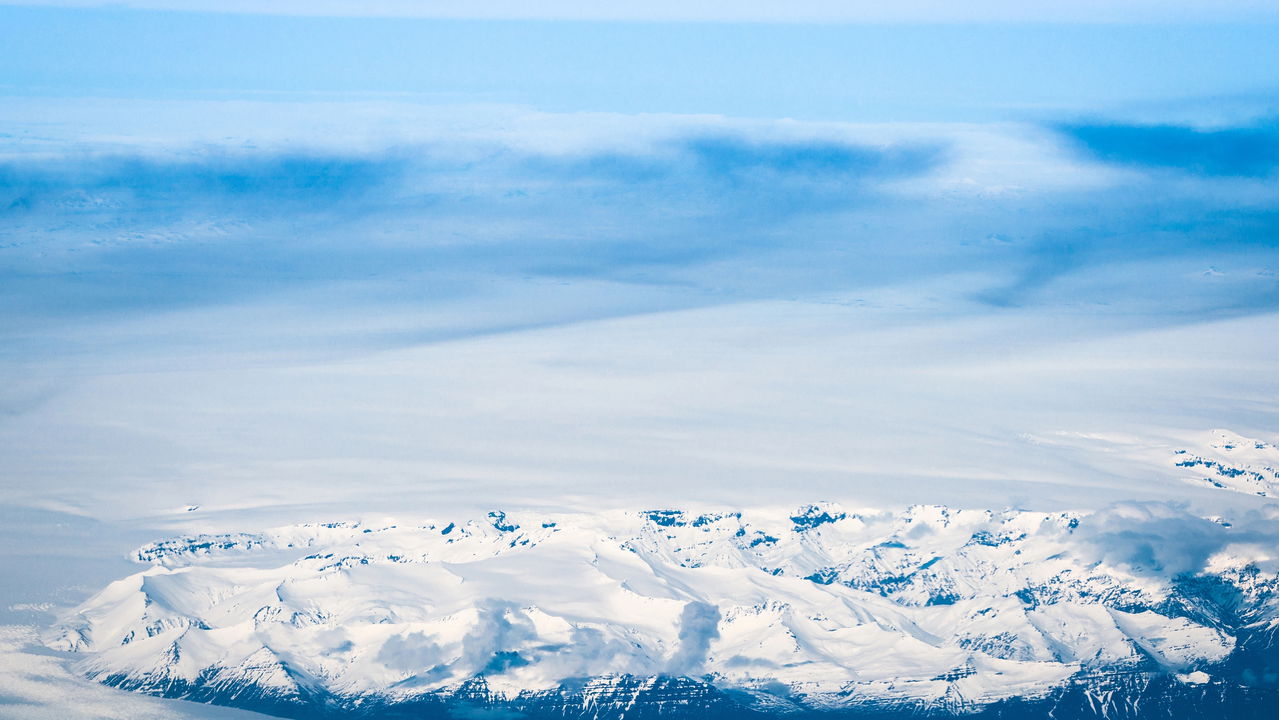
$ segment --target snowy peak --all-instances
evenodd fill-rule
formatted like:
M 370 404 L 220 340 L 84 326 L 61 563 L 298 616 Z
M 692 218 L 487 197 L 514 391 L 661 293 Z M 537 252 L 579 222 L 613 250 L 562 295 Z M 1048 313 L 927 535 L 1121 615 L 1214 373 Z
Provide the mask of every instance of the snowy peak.
M 673 509 L 553 516 L 493 511 L 480 518 L 417 522 L 304 524 L 241 534 L 180 537 L 146 545 L 135 556 L 149 567 L 108 587 L 67 617 L 53 645 L 85 653 L 85 671 L 109 684 L 180 697 L 301 703 L 320 697 L 386 703 L 476 701 L 509 703 L 573 686 L 574 703 L 587 703 L 608 685 L 608 703 L 618 703 L 623 679 L 690 677 L 768 706 L 825 709 L 881 704 L 954 709 L 1050 695 L 1085 677 L 1138 672 L 1218 684 L 1242 677 L 1231 660 L 1279 628 L 1279 580 L 1257 541 L 1270 517 L 1204 520 L 1156 506 L 1127 505 L 1092 514 L 965 510 L 931 505 L 882 512 L 816 504 L 788 510 L 701 512 Z M 1152 533 L 1210 538 L 1216 550 L 1195 564 L 1150 553 Z
M 1212 487 L 1264 497 L 1279 497 L 1279 446 L 1253 438 L 1246 438 L 1227 430 L 1216 429 L 1210 432 L 1204 447 L 1197 450 L 1181 449 L 1174 450 L 1174 465 L 1185 472 L 1187 481 L 1201 483 Z

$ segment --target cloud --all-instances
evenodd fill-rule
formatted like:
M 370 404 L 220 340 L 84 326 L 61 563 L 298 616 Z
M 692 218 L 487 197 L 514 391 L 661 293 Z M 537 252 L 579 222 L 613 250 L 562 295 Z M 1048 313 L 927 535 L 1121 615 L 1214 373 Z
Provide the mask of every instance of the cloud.
M 403 172 L 407 159 L 390 155 L 356 156 L 325 155 L 299 151 L 271 152 L 212 150 L 171 157 L 136 154 L 91 154 L 21 160 L 11 159 L 0 165 L 0 212 L 13 214 L 46 208 L 66 213 L 84 211 L 135 212 L 149 208 L 170 206 L 174 203 L 253 202 L 260 208 L 279 203 L 300 204 L 332 203 L 364 197 L 373 192 L 394 186 Z
M 709 175 L 735 182 L 753 180 L 762 173 L 769 179 L 780 177 L 801 177 L 811 181 L 852 181 L 871 178 L 919 175 L 934 169 L 940 162 L 940 148 L 926 145 L 891 146 L 886 148 L 877 148 L 830 141 L 761 141 L 729 135 L 708 135 L 684 140 L 681 145 L 695 164 L 704 169 Z
M 576 674 L 584 674 L 591 668 L 597 668 L 609 662 L 612 658 L 632 652 L 634 648 L 623 641 L 607 638 L 600 629 L 589 627 L 575 627 L 572 632 L 570 646 L 563 651 L 579 669 Z
M 1000 233 L 1011 241 L 990 249 L 990 257 L 1002 259 L 1004 271 L 996 281 L 974 294 L 973 298 L 998 308 L 1060 305 L 1070 303 L 1128 307 L 1155 315 L 1213 317 L 1262 312 L 1279 306 L 1279 286 L 1269 272 L 1279 258 L 1275 241 L 1279 226 L 1279 195 L 1272 180 L 1279 163 L 1279 125 L 1268 121 L 1211 130 L 1168 124 L 1140 125 L 1109 121 L 1051 126 L 1066 141 L 1065 149 L 1084 166 L 1124 169 L 1100 187 L 1046 194 L 1014 202 L 1022 221 L 994 210 L 990 217 L 997 223 L 1013 220 L 1015 230 Z
M 472 674 L 499 675 L 510 669 L 528 664 L 529 660 L 520 653 L 524 645 L 538 637 L 531 619 L 513 603 L 497 600 L 492 600 L 477 609 L 478 613 L 477 622 L 462 640 L 462 655 L 457 664 L 466 672 Z
M 534 189 L 550 181 L 588 208 L 626 215 L 631 223 L 644 220 L 649 249 L 657 245 L 654 239 L 670 233 L 679 234 L 680 251 L 673 255 L 679 261 L 687 260 L 694 236 L 703 250 L 717 255 L 730 248 L 745 249 L 759 244 L 752 238 L 762 223 L 773 226 L 816 214 L 847 211 L 886 201 L 882 185 L 900 179 L 925 177 L 947 163 L 946 147 L 940 143 L 898 143 L 879 146 L 832 140 L 764 138 L 729 132 L 709 133 L 695 131 L 635 152 L 604 151 L 564 156 L 529 156 L 513 169 Z M 717 224 L 717 232 L 693 224 L 702 219 Z M 671 227 L 672 218 L 684 218 L 684 225 Z
M 1279 527 L 1276 523 L 1276 509 L 1268 506 L 1242 513 L 1228 526 L 1196 515 L 1168 503 L 1156 502 L 1121 502 L 1113 504 L 1083 518 L 1075 535 L 1102 561 L 1140 575 L 1168 578 L 1204 572 L 1213 556 L 1230 548 L 1232 556 L 1248 558 L 1254 555 L 1250 548 L 1279 548 Z M 1276 560 L 1266 552 L 1256 560 L 1268 571 L 1272 569 Z
M 1168 577 L 1203 570 L 1210 557 L 1231 541 L 1225 528 L 1208 520 L 1182 512 L 1162 503 L 1117 503 L 1083 519 L 1078 532 L 1080 538 L 1091 545 L 1104 561 L 1112 565 L 1126 568 L 1138 574 L 1150 574 Z
M 0 166 L 0 206 L 10 225 L 0 242 L 9 245 L 0 260 L 0 301 L 33 314 L 147 310 L 228 302 L 331 283 L 356 281 L 418 301 L 463 293 L 478 279 L 535 275 L 667 284 L 701 264 L 795 246 L 785 226 L 811 216 L 865 207 L 881 194 L 881 183 L 928 174 L 945 160 L 936 144 L 861 145 L 837 140 L 778 140 L 698 130 L 625 152 L 609 149 L 553 154 L 486 142 L 441 142 L 380 148 L 361 153 L 221 148 L 145 150 L 131 154 L 76 151 L 53 157 L 11 158 Z
M 475 133 L 480 119 L 446 114 L 425 134 L 345 141 L 273 142 L 195 143 L 176 138 L 92 143 L 67 139 L 8 155 L 0 165 L 0 301 L 12 356 L 45 355 L 84 345 L 85 334 L 49 338 L 60 325 L 276 301 L 297 315 L 266 338 L 278 348 L 300 334 L 328 348 L 380 349 L 671 309 L 920 285 L 949 275 L 981 278 L 949 293 L 970 312 L 1058 306 L 1121 307 L 1172 323 L 1279 307 L 1278 256 L 1273 245 L 1279 201 L 1259 178 L 1143 176 L 1059 185 L 1058 176 L 1082 176 L 1106 165 L 1080 145 L 1064 166 L 1052 136 L 1029 134 L 1012 145 L 994 129 L 992 139 L 975 144 L 964 132 L 676 117 L 537 116 L 529 130 Z M 337 315 L 385 317 L 390 307 L 421 319 L 395 329 L 336 322 Z M 37 388 L 20 387 L 9 404 L 21 409 Z
M 630 194 L 641 183 L 654 200 L 678 202 L 687 191 L 710 203 L 709 209 L 743 204 L 735 201 L 742 192 L 752 197 L 768 192 L 785 195 L 825 188 L 840 198 L 841 191 L 863 190 L 874 182 L 921 176 L 945 163 L 944 148 L 935 142 L 873 146 L 831 140 L 771 140 L 741 134 L 697 132 L 626 153 L 608 149 L 555 155 L 481 143 L 390 147 L 353 155 L 303 150 L 223 149 L 147 151 L 132 154 L 85 152 L 32 158 L 12 157 L 0 164 L 0 209 L 13 217 L 40 210 L 72 215 L 94 210 L 128 218 L 133 214 L 172 208 L 176 202 L 202 209 L 211 203 L 232 203 L 241 214 L 274 209 L 283 201 L 291 213 L 357 200 L 377 201 L 382 211 L 437 210 L 434 198 L 536 210 L 546 207 L 546 200 L 567 193 L 572 201 Z M 790 204 L 790 215 L 801 213 L 807 208 Z M 846 204 L 858 199 L 842 192 Z
M 903 143 L 880 146 L 857 144 L 845 141 L 753 138 L 747 135 L 728 132 L 710 133 L 691 131 L 687 136 L 657 143 L 642 154 L 605 151 L 565 157 L 531 156 L 525 166 L 532 175 L 547 173 L 560 180 L 601 179 L 624 182 L 662 182 L 679 181 L 691 184 L 705 184 L 719 192 L 729 192 L 733 186 L 801 183 L 806 186 L 827 183 L 847 184 L 922 175 L 934 170 L 945 162 L 944 148 L 936 143 Z
M 417 632 L 404 635 L 393 635 L 384 642 L 376 657 L 377 661 L 390 668 L 415 674 L 429 671 L 448 659 L 442 647 L 432 640 L 425 633 Z
M 674 675 L 693 675 L 699 672 L 707 658 L 711 642 L 719 637 L 718 624 L 721 618 L 721 614 L 717 606 L 698 601 L 691 601 L 685 605 L 681 615 L 678 645 L 667 666 L 667 673 Z
M 1239 177 L 1257 178 L 1271 175 L 1279 166 L 1279 121 L 1273 119 L 1247 126 L 1207 129 L 1176 125 L 1139 125 L 1114 123 L 1070 124 L 1061 126 L 1060 131 L 1093 157 L 1106 162 L 1147 169 L 1171 169 L 1202 176 Z

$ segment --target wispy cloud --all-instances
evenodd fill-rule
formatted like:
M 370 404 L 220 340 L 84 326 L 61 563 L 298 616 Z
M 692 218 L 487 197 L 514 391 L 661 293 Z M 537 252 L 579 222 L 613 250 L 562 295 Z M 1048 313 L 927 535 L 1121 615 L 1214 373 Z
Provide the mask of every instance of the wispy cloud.
M 1279 304 L 1279 287 L 1274 283 L 1276 219 L 1279 215 L 1279 196 L 1272 179 L 1279 166 L 1279 130 L 1272 120 L 1210 130 L 1181 125 L 1099 122 L 1052 125 L 1064 142 L 1064 149 L 1079 161 L 1116 170 L 1119 174 L 1101 188 L 1056 193 L 1021 204 L 1036 223 L 1008 244 L 1020 245 L 1020 252 L 1006 252 L 1008 276 L 977 294 L 980 299 L 998 307 L 1069 301 L 1133 307 L 1162 305 L 1169 313 L 1193 315 L 1263 311 Z
M 1259 178 L 1273 174 L 1279 167 L 1279 122 L 1273 119 L 1247 126 L 1205 129 L 1181 125 L 1144 125 L 1109 123 L 1095 123 L 1063 125 L 1060 130 L 1100 161 L 1147 169 L 1169 169 L 1200 176 L 1217 176 Z
M 8 213 L 53 208 L 64 212 L 100 208 L 126 212 L 145 209 L 149 204 L 194 203 L 222 200 L 259 203 L 265 206 L 280 202 L 303 203 L 316 207 L 324 203 L 353 199 L 394 185 L 403 171 L 406 160 L 394 157 L 347 157 L 306 153 L 237 153 L 216 150 L 179 157 L 159 157 L 143 155 L 85 155 L 0 162 L 0 205 Z
M 564 148 L 446 134 L 406 143 L 390 138 L 355 151 L 285 146 L 152 145 L 94 150 L 81 144 L 10 155 L 0 166 L 0 203 L 5 220 L 1 300 L 26 317 L 62 318 L 243 302 L 253 298 L 329 287 L 334 304 L 358 285 L 360 295 L 345 302 L 432 304 L 485 295 L 484 284 L 535 278 L 659 288 L 664 298 L 620 304 L 601 298 L 590 306 L 637 311 L 906 284 L 961 272 L 986 278 L 968 297 L 995 309 L 1080 302 L 1187 319 L 1203 314 L 1262 311 L 1279 303 L 1273 242 L 1279 198 L 1260 173 L 1274 139 L 1267 124 L 1215 131 L 1177 130 L 1186 147 L 1162 143 L 1163 129 L 1136 146 L 1104 137 L 1148 130 L 1116 124 L 1057 127 L 1076 166 L 1055 171 L 1074 174 L 1078 167 L 1155 167 L 1078 187 L 1033 184 L 1052 173 L 1052 138 L 1040 140 L 1042 157 L 1005 160 L 936 133 L 858 141 L 847 129 L 759 124 L 746 129 L 653 118 L 643 139 L 617 137 Z M 491 317 L 478 328 L 525 327 L 583 318 L 556 305 L 539 316 L 532 301 L 514 318 Z M 969 185 L 955 180 L 983 171 L 995 161 L 1008 162 L 1009 174 Z M 1017 167 L 1046 166 L 1020 178 Z
M 1111 415 L 1119 403 L 1201 427 L 1266 425 L 1266 393 L 1240 394 L 1245 381 L 1196 349 L 1187 371 L 1147 372 L 1207 331 L 1184 328 L 1151 358 L 1127 344 L 1060 362 L 1061 344 L 1134 329 L 1146 332 L 1279 309 L 1279 252 L 1272 243 L 1277 194 L 1268 178 L 1137 171 L 1107 162 L 1039 127 L 873 127 L 699 118 L 538 116 L 534 125 L 477 133 L 478 119 L 439 121 L 430 134 L 364 133 L 362 141 L 315 143 L 275 126 L 269 143 L 193 141 L 183 135 L 140 141 L 8 141 L 4 190 L 12 200 L 0 230 L 0 361 L 11 380 L 2 393 L 10 474 L 69 488 L 108 471 L 147 477 L 344 477 L 347 472 L 416 473 L 419 462 L 448 477 L 608 477 L 768 477 L 765 467 L 835 476 L 908 467 L 918 476 L 982 467 L 982 477 L 1024 467 L 1019 445 L 972 436 Z M 1188 410 L 1169 400 L 1189 377 L 1215 390 Z M 1239 338 L 1223 325 L 1210 337 L 1253 359 L 1265 338 Z M 1256 396 L 1254 416 L 1217 418 L 1226 397 Z M 248 495 L 277 503 L 294 485 L 255 482 Z M 1011 351 L 1027 365 L 981 365 L 973 356 Z M 178 482 L 165 502 L 213 505 Z M 191 367 L 194 375 L 162 385 L 145 373 Z M 258 369 L 302 362 L 325 368 L 303 376 Z M 1105 364 L 1104 380 L 1086 383 L 1075 370 L 1094 361 Z M 308 426 L 276 421 L 299 407 L 308 407 Z M 94 429 L 51 436 L 46 428 L 76 422 Z M 377 361 L 394 354 L 408 369 L 385 371 Z M 243 402 L 264 413 L 238 421 Z M 1268 377 L 1264 360 L 1255 360 L 1252 378 Z M 1063 393 L 1058 385 L 1105 390 Z M 607 637 L 597 651 L 619 652 Z
M 74 314 L 76 305 L 153 309 L 337 281 L 423 277 L 550 275 L 670 282 L 667 273 L 651 274 L 654 268 L 679 266 L 679 274 L 710 260 L 783 249 L 797 240 L 788 226 L 811 216 L 865 207 L 886 182 L 926 175 L 945 161 L 941 149 L 932 145 L 860 145 L 841 140 L 783 141 L 702 132 L 659 142 L 644 151 L 591 150 L 559 155 L 488 144 L 398 146 L 355 155 L 308 151 L 202 149 L 182 151 L 15 157 L 0 165 L 0 201 L 10 229 L 0 271 L 9 277 L 10 301 Z
M 676 651 L 669 661 L 666 672 L 676 675 L 695 675 L 703 668 L 712 641 L 719 637 L 718 625 L 721 615 L 719 608 L 706 602 L 694 601 L 686 604 L 680 616 L 678 643 Z

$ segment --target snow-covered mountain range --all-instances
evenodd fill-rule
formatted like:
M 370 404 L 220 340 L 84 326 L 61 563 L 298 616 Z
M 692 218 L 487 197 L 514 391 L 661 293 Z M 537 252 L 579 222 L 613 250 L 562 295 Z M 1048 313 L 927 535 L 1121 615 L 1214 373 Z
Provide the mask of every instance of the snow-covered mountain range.
M 495 511 L 474 520 L 309 523 L 251 533 L 181 537 L 145 545 L 135 555 L 147 568 L 106 588 L 65 617 L 49 644 L 83 654 L 82 672 L 112 686 L 287 715 L 397 717 L 501 709 L 547 717 L 760 716 L 813 712 L 902 713 L 1153 717 L 1170 708 L 1231 708 L 1235 716 L 1263 715 L 1279 698 L 1279 509 L 1268 505 L 1239 518 L 1196 518 L 1161 505 L 1121 504 L 1096 513 L 962 510 L 932 505 L 876 512 L 819 503 L 788 511 L 701 512 L 670 509 L 553 516 Z
M 1200 452 L 1182 448 L 1174 451 L 1175 466 L 1187 473 L 1186 479 L 1191 482 L 1200 482 L 1211 487 L 1266 497 L 1279 496 L 1279 447 L 1261 440 L 1243 437 L 1229 431 L 1219 429 L 1211 431 L 1211 438 Z

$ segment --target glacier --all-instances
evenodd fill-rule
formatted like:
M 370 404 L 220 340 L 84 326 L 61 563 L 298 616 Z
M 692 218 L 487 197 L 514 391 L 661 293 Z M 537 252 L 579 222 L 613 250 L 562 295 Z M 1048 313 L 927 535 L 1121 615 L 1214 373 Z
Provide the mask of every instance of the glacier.
M 187 535 L 146 544 L 134 553 L 143 570 L 114 582 L 64 616 L 45 642 L 76 655 L 78 671 L 108 686 L 294 717 L 460 717 L 478 711 L 541 717 L 764 717 L 806 715 L 1082 717 L 1194 717 L 1230 708 L 1232 717 L 1267 717 L 1279 701 L 1279 509 L 1270 504 L 1228 519 L 1198 517 L 1160 503 L 1122 503 L 1091 512 L 992 511 L 921 505 L 885 510 L 817 503 L 796 508 L 622 510 L 557 514 L 493 511 L 481 517 L 306 523 L 249 532 Z

